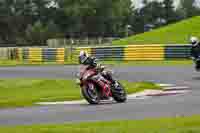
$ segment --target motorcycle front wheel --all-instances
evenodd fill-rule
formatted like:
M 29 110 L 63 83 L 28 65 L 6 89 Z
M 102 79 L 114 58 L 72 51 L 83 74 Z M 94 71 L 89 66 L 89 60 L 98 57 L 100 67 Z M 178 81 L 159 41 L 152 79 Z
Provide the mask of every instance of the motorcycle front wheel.
M 114 87 L 114 85 L 112 89 L 112 94 L 113 98 L 116 102 L 121 103 L 126 102 L 127 98 L 127 93 L 125 89 L 122 85 L 121 83 L 117 82 L 118 84 L 119 85 Z
M 82 87 L 81 91 L 83 96 L 87 101 L 88 103 L 93 104 L 99 104 L 100 102 L 100 96 L 98 91 L 95 85 L 91 83 L 89 83 L 89 84 Z

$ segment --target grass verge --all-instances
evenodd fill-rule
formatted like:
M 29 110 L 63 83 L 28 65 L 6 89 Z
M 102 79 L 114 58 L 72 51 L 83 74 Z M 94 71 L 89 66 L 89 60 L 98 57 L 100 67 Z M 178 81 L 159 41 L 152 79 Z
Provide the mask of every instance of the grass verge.
M 185 133 L 199 133 L 200 131 L 200 116 L 192 116 L 190 117 L 181 117 L 171 118 L 153 119 L 143 120 L 123 121 L 102 122 L 88 123 L 69 124 L 51 125 L 39 125 L 25 126 L 5 127 L 0 127 L 1 132 L 6 133 L 134 133 Z
M 73 80 L 57 80 L 37 79 L 7 79 L 3 80 L 0 80 L 0 108 L 12 107 L 16 107 L 20 106 L 21 107 L 26 106 L 30 106 L 37 102 L 57 101 L 76 100 L 82 99 L 79 86 L 77 86 Z M 125 87 L 127 90 L 129 94 L 144 90 L 145 89 L 161 89 L 161 88 L 153 83 L 145 82 L 140 82 L 136 83 L 125 81 L 121 81 L 121 82 Z
M 168 25 L 151 31 L 136 35 L 130 37 L 115 41 L 113 41 L 113 45 L 126 45 L 143 44 L 187 44 L 190 36 L 195 36 L 200 37 L 200 31 L 199 33 L 200 24 L 199 26 L 200 20 L 200 16 L 196 16 L 198 17 L 195 17 L 178 22 L 177 23 Z
M 19 64 L 19 62 L 15 60 L 2 60 L 1 58 L 0 62 L 0 66 L 15 66 Z
M 114 65 L 118 65 L 133 66 L 137 65 L 144 66 L 148 65 L 153 66 L 166 66 L 183 65 L 190 65 L 192 64 L 192 60 L 166 60 L 162 61 L 105 61 L 99 62 L 103 64 Z M 24 63 L 12 60 L 0 60 L 0 67 L 3 66 L 1 67 L 11 66 L 9 67 L 18 66 L 43 66 L 60 65 L 77 65 L 77 63 L 71 62 L 65 62 L 64 64 L 60 63 L 53 62 L 39 63 Z
M 193 64 L 192 60 L 167 60 L 163 61 L 104 61 L 101 63 L 109 65 L 126 66 L 170 66 L 185 65 L 191 65 Z
M 14 60 L 0 60 L 0 67 L 7 67 L 22 66 L 43 66 L 58 65 L 77 65 L 77 63 L 73 62 L 63 62 L 65 63 L 61 62 L 26 62 Z

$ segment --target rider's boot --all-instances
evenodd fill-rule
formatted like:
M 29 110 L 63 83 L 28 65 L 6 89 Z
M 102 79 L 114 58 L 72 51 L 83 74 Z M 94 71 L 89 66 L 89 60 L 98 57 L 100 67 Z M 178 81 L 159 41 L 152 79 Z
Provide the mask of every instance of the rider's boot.
M 112 78 L 111 79 L 111 83 L 115 89 L 117 88 L 119 84 L 118 84 L 117 80 L 116 80 Z
M 103 71 L 102 73 L 103 77 L 104 77 L 111 82 L 111 83 L 114 88 L 117 88 L 118 86 L 118 84 L 117 80 L 115 80 L 112 76 L 107 73 L 108 72 Z

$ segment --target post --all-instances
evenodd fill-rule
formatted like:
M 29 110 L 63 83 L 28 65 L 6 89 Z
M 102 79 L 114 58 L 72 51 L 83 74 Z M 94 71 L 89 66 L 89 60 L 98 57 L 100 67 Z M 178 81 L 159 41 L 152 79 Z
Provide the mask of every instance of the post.
M 73 51 L 73 47 L 74 41 L 72 37 L 71 40 L 70 46 L 71 56 L 71 63 L 72 61 L 73 55 L 72 57 Z

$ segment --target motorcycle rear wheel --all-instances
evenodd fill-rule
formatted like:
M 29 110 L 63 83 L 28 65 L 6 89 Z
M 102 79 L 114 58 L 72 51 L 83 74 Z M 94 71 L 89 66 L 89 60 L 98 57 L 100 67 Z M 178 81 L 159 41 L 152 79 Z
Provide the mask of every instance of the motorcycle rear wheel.
M 113 87 L 112 90 L 112 94 L 113 98 L 116 102 L 121 103 L 126 102 L 127 98 L 127 93 L 125 89 L 122 85 L 122 84 L 118 82 L 118 86 L 117 87 Z
M 83 86 L 83 88 L 81 90 L 83 96 L 87 101 L 88 103 L 93 104 L 99 104 L 100 102 L 100 96 L 98 91 L 95 85 L 91 83 L 85 86 Z
M 195 62 L 195 68 L 198 73 L 200 70 L 200 60 L 199 60 Z

